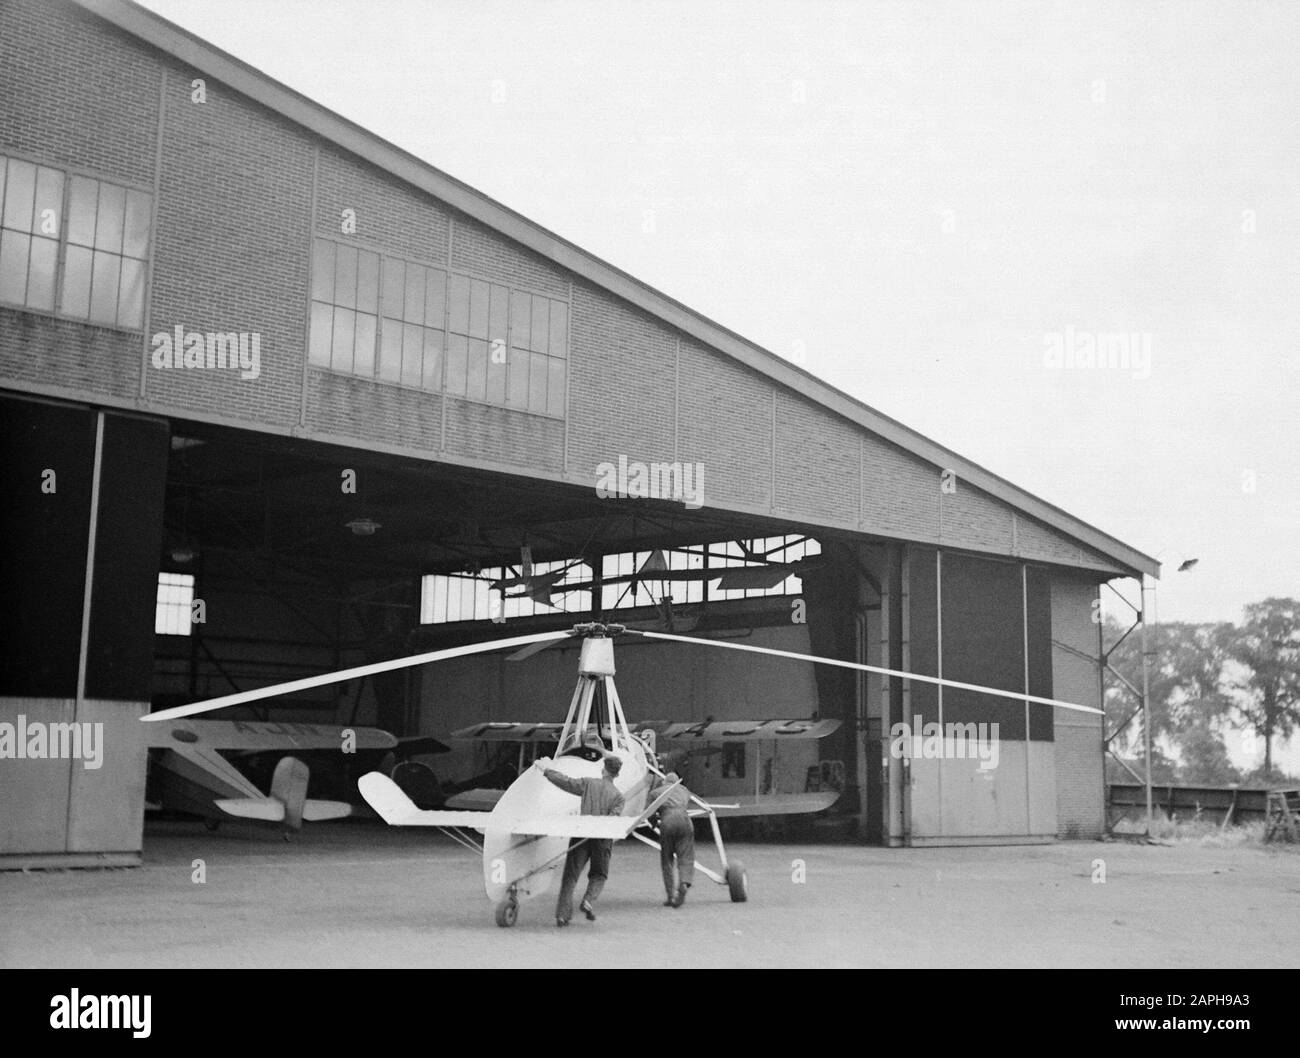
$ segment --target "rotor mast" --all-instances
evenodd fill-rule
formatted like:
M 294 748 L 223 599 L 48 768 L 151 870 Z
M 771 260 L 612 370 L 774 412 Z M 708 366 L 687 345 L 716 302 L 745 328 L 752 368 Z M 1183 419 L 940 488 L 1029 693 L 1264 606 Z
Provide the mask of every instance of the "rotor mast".
M 588 733 L 593 727 L 596 735 L 608 749 L 631 748 L 632 738 L 613 681 L 615 668 L 612 637 L 624 631 L 623 626 L 594 623 L 576 626 L 573 632 L 583 638 L 579 661 L 579 681 L 557 745 L 557 755 L 586 744 Z

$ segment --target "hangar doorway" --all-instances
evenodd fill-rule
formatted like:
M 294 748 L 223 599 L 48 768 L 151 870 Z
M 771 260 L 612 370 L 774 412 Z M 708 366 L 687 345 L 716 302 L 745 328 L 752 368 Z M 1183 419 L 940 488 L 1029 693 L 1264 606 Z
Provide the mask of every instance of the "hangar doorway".
M 598 617 L 839 657 L 878 656 L 878 597 L 867 589 L 850 543 L 787 522 L 646 500 L 601 500 L 594 489 L 197 423 L 172 423 L 160 572 L 153 706 L 159 708 L 486 638 L 566 627 Z M 808 757 L 724 747 L 695 762 L 717 790 L 839 790 L 836 815 L 847 832 L 882 841 L 879 754 L 859 752 L 865 704 L 853 679 L 825 678 L 806 662 L 734 663 L 688 646 L 637 644 L 620 650 L 620 690 L 630 714 L 657 721 L 833 717 L 844 726 Z M 379 726 L 399 736 L 429 735 L 446 742 L 455 729 L 482 720 L 558 719 L 572 692 L 572 661 L 561 648 L 523 668 L 488 655 L 461 664 L 403 670 L 241 707 L 231 717 Z M 489 769 L 492 762 L 454 748 L 430 762 L 442 787 L 454 787 Z M 669 583 L 654 576 L 704 568 L 713 580 Z M 519 578 L 525 562 L 533 573 L 529 589 L 493 590 L 492 584 Z M 865 773 L 875 822 L 861 826 Z

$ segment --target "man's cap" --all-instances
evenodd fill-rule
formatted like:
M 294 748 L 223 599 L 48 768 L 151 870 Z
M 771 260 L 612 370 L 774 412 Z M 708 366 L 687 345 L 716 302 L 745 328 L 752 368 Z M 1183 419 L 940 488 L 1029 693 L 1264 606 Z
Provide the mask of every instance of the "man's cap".
M 607 754 L 604 758 L 604 768 L 612 775 L 617 775 L 621 772 L 622 762 L 620 758 L 612 754 Z

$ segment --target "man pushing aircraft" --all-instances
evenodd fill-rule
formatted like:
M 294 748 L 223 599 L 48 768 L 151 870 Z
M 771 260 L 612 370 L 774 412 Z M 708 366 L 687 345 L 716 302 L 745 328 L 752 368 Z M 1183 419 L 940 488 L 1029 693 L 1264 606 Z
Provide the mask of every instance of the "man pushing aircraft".
M 695 864 L 693 823 L 689 815 L 690 795 L 677 774 L 670 771 L 654 785 L 648 796 L 652 802 L 666 794 L 658 813 L 658 819 L 662 877 L 667 897 L 664 906 L 676 908 L 682 906 L 693 881 Z
M 614 841 L 607 839 L 572 839 L 566 860 L 561 887 L 556 906 L 556 923 L 558 927 L 568 926 L 572 915 L 572 895 L 583 869 L 590 862 L 587 888 L 579 907 L 591 922 L 596 918 L 594 907 L 607 879 Z M 620 772 L 623 763 L 616 755 L 605 753 L 602 776 L 594 778 L 575 778 L 548 767 L 549 759 L 542 758 L 534 762 L 552 784 L 581 798 L 580 814 L 597 816 L 620 815 L 624 807 L 624 798 L 613 782 Z

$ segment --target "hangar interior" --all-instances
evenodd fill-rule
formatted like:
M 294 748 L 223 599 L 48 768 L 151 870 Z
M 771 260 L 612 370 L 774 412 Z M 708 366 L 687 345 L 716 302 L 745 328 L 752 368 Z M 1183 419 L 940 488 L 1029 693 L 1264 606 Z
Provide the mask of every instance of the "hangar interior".
M 829 633 L 845 582 L 836 583 L 850 545 L 811 527 L 656 500 L 600 499 L 593 490 L 189 423 L 173 423 L 168 464 L 152 698 L 154 709 L 481 639 L 556 629 L 595 619 L 703 636 L 721 636 L 806 654 Z M 324 687 L 248 709 L 259 716 L 374 725 L 399 735 L 438 735 L 484 720 L 555 721 L 563 718 L 576 674 L 576 648 L 558 647 L 513 664 L 500 655 L 460 659 Z M 633 720 L 805 718 L 823 710 L 812 666 L 775 658 L 710 654 L 685 645 L 626 640 L 617 648 L 624 702 Z M 709 785 L 718 793 L 804 789 L 821 763 L 815 744 L 753 745 Z M 861 550 L 859 600 L 867 663 L 879 663 L 879 636 L 867 633 L 881 606 L 875 583 L 882 545 Z M 439 779 L 454 784 L 486 769 L 488 748 L 453 744 L 451 752 L 430 762 Z M 654 562 L 666 570 L 771 570 L 760 586 L 727 588 L 719 580 L 653 581 Z M 852 737 L 836 736 L 834 780 L 854 800 L 858 789 Z M 526 550 L 535 576 L 565 572 L 535 599 L 520 587 L 493 589 L 504 576 L 518 578 Z M 824 713 L 853 724 L 836 698 Z M 710 754 L 697 766 L 720 773 Z

